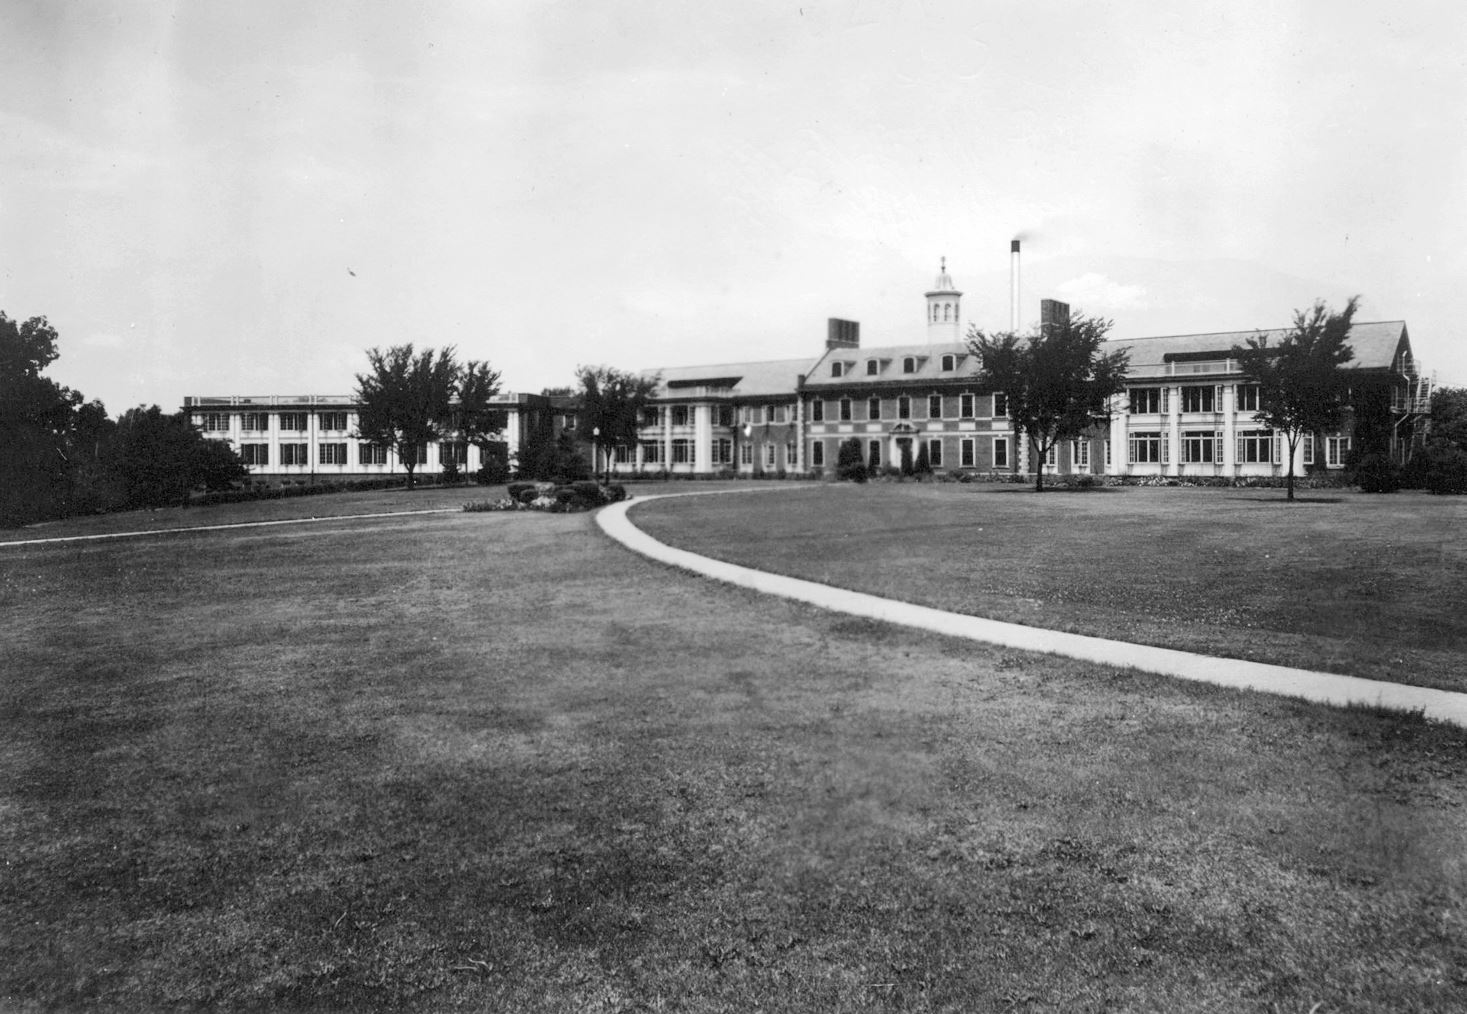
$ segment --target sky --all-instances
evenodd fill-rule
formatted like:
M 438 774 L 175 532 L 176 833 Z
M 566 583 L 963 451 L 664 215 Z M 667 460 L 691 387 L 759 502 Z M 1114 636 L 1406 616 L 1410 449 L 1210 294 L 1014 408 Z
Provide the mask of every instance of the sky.
M 1467 385 L 1467 223 L 1467 4 L 1452 2 L 1007 2 L 519 2 L 83 2 L 10 0 L 0 13 L 0 309 L 14 319 L 47 316 L 62 338 L 50 376 L 119 412 L 139 403 L 177 408 L 186 395 L 350 394 L 370 348 L 411 342 L 490 362 L 513 392 L 570 384 L 579 364 L 635 369 L 819 356 L 828 316 L 861 321 L 864 345 L 924 342 L 924 296 L 945 257 L 969 323 L 991 331 L 1009 325 L 1009 239 L 1023 238 L 1023 321 L 1033 322 L 1046 295 L 1114 321 L 1113 338 L 1287 326 L 1296 309 L 1362 294 L 1361 320 L 1406 320 L 1418 362 L 1442 384 Z

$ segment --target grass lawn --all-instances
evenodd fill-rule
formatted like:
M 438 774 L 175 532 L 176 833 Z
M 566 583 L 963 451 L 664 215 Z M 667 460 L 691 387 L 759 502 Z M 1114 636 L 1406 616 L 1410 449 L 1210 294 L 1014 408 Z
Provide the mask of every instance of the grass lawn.
M 728 561 L 963 613 L 1160 646 L 1467 692 L 1467 500 L 1414 493 L 1370 497 L 1350 491 L 1306 492 L 1304 501 L 1287 505 L 1278 490 L 1119 488 L 1038 494 L 1018 486 L 883 483 L 863 486 L 845 484 L 747 497 L 701 497 L 655 502 L 634 509 L 634 522 L 665 542 Z
M 439 1011 L 1459 1011 L 1467 1007 L 1467 735 L 1407 717 L 1313 706 L 936 638 L 755 596 L 648 563 L 600 536 L 590 515 L 451 514 L 0 549 L 0 856 L 0 1010 L 138 1010 L 166 1008 Z M 753 513 L 783 510 L 784 492 L 731 498 Z M 240 507 L 190 513 L 228 524 Z

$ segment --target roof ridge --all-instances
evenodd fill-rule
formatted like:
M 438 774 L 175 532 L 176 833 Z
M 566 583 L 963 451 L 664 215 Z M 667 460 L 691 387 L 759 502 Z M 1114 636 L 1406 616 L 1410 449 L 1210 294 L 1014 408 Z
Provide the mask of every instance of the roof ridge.
M 1180 338 L 1196 338 L 1232 334 L 1289 330 L 1294 325 L 1286 325 L 1281 327 L 1263 328 L 1243 328 L 1223 331 L 1169 334 L 1157 335 L 1147 335 L 1134 338 L 1112 338 L 1107 341 L 1124 341 L 1128 342 Z M 1352 322 L 1352 327 L 1368 326 L 1382 324 L 1399 324 L 1405 327 L 1405 321 L 1401 319 L 1387 319 L 1389 320 Z

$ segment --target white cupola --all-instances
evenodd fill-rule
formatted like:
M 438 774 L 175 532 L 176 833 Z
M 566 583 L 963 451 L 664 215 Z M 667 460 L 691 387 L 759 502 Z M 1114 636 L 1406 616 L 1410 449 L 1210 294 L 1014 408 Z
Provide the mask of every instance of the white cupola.
M 926 293 L 927 333 L 927 344 L 942 344 L 960 342 L 963 336 L 960 321 L 960 300 L 962 293 L 955 289 L 952 279 L 946 269 L 945 258 L 943 256 L 939 273 L 932 290 Z

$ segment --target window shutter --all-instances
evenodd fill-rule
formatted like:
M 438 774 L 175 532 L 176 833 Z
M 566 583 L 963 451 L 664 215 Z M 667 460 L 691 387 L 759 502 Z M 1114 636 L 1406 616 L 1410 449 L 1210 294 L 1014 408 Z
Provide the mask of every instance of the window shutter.
M 1160 435 L 1161 447 L 1161 464 L 1169 464 L 1169 431 L 1163 430 Z
M 1220 431 L 1215 431 L 1215 438 L 1214 459 L 1215 463 L 1219 464 L 1223 463 L 1224 453 L 1224 433 Z

